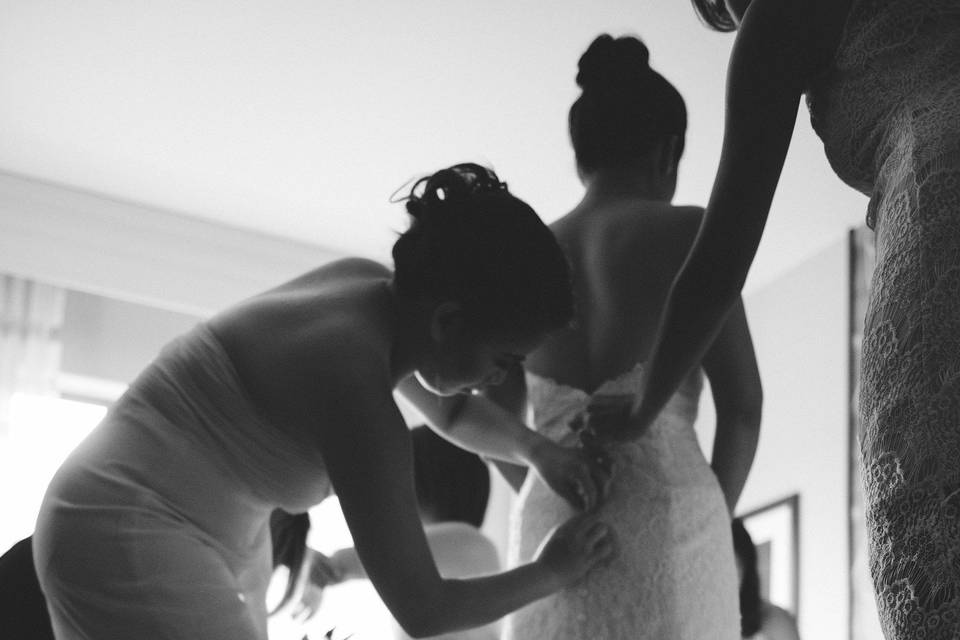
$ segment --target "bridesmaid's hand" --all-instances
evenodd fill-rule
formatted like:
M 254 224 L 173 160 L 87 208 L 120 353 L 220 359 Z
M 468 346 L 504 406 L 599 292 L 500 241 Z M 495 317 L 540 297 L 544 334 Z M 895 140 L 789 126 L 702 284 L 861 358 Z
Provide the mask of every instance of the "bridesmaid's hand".
M 543 565 L 556 577 L 561 587 L 568 587 L 575 583 L 594 567 L 608 564 L 617 554 L 616 542 L 612 530 L 594 515 L 578 514 L 550 532 L 534 556 L 534 561 Z
M 578 433 L 582 446 L 587 450 L 602 450 L 605 443 L 615 443 L 634 439 L 637 435 L 632 414 L 635 398 L 633 394 L 603 394 L 594 396 L 585 411 L 574 419 L 571 428 Z
M 332 556 L 328 556 L 309 548 L 307 550 L 308 555 L 305 563 L 309 562 L 309 583 L 322 589 L 328 586 L 342 582 L 346 579 L 346 573 L 342 566 L 337 562 L 336 555 Z
M 298 602 L 293 609 L 292 614 L 293 620 L 300 624 L 306 624 L 315 616 L 319 609 L 323 599 L 323 588 L 309 583 L 306 584 Z
M 341 582 L 344 577 L 340 569 L 331 558 L 307 546 L 297 588 L 299 595 L 291 612 L 293 619 L 301 624 L 305 624 L 315 616 L 322 602 L 324 590 L 327 586 Z
M 543 443 L 538 446 L 531 461 L 532 465 L 538 474 L 551 489 L 579 510 L 590 510 L 602 501 L 607 495 L 612 472 L 608 457 L 600 452 L 596 452 L 592 455 L 587 450 L 564 447 L 544 438 Z

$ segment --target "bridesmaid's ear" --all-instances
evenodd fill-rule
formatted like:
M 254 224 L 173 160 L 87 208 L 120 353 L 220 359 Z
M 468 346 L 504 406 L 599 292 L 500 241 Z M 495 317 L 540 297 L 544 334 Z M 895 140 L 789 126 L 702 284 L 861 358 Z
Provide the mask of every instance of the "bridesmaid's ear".
M 430 322 L 430 335 L 435 343 L 442 345 L 458 342 L 463 337 L 465 330 L 465 320 L 461 306 L 458 302 L 448 301 L 437 305 L 432 312 Z

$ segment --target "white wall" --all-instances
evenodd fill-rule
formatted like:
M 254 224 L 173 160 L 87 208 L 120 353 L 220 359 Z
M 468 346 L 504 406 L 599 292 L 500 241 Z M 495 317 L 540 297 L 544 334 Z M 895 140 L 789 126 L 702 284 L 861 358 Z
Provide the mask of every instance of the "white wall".
M 725 74 L 734 36 L 704 29 L 687 0 L 554 0 L 548 3 L 489 0 L 481 5 L 440 0 L 321 2 L 314 0 L 209 0 L 41 2 L 9 0 L 0 4 L 0 169 L 180 212 L 323 244 L 386 260 L 395 230 L 406 226 L 402 207 L 386 199 L 410 177 L 468 159 L 492 164 L 515 191 L 550 221 L 569 210 L 582 196 L 567 133 L 567 109 L 579 93 L 574 81 L 579 57 L 598 33 L 637 34 L 650 46 L 650 61 L 684 95 L 690 115 L 676 202 L 704 205 L 712 187 L 723 135 Z M 811 129 L 806 107 L 801 104 L 799 122 L 750 279 L 760 281 L 784 266 L 795 264 L 824 246 L 824 230 L 839 230 L 862 220 L 866 199 L 838 181 L 824 160 L 822 146 Z
M 782 276 L 744 298 L 757 353 L 764 390 L 763 423 L 755 462 L 737 510 L 742 514 L 792 494 L 799 494 L 799 540 L 800 560 L 799 623 L 802 637 L 820 640 L 846 640 L 848 632 L 848 437 L 848 341 L 848 243 L 845 235 Z M 698 431 L 706 451 L 710 451 L 712 436 L 712 414 L 705 395 Z
M 171 212 L 0 172 L 0 271 L 70 288 L 194 315 L 208 315 L 242 299 L 343 255 L 317 246 L 193 218 Z

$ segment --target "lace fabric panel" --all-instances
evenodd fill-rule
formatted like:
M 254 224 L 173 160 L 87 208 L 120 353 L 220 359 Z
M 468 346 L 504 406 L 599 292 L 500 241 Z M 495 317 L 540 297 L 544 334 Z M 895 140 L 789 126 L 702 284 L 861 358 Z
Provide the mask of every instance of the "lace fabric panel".
M 736 640 L 740 636 L 737 582 L 729 520 L 720 486 L 701 453 L 693 428 L 702 378 L 698 375 L 689 380 L 642 439 L 613 450 L 615 477 L 609 497 L 600 510 L 600 517 L 614 528 L 620 554 L 612 565 L 592 571 L 579 586 L 531 604 L 507 618 L 505 640 L 644 639 Z M 532 474 L 521 490 L 511 522 L 509 563 L 513 565 L 530 560 L 548 532 L 574 514 L 572 509 Z M 528 390 L 535 428 L 554 440 L 573 445 L 575 437 L 568 423 L 586 407 L 592 397 L 583 391 L 528 374 Z M 641 366 L 601 386 L 596 393 L 634 393 L 643 377 Z
M 833 167 L 844 180 L 871 195 L 867 221 L 877 234 L 877 262 L 865 324 L 860 395 L 862 472 L 873 578 L 882 622 L 888 640 L 960 638 L 960 3 L 953 0 L 855 0 L 834 68 L 817 81 L 808 96 L 812 118 Z

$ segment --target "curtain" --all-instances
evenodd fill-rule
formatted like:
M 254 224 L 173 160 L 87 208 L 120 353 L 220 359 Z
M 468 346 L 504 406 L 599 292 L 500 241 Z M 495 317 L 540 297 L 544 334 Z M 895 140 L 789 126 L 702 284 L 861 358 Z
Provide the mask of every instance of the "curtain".
M 16 392 L 22 392 L 41 395 L 55 395 L 61 355 L 61 335 L 66 299 L 66 289 L 10 275 L 0 275 L 0 437 L 9 433 L 10 400 Z

